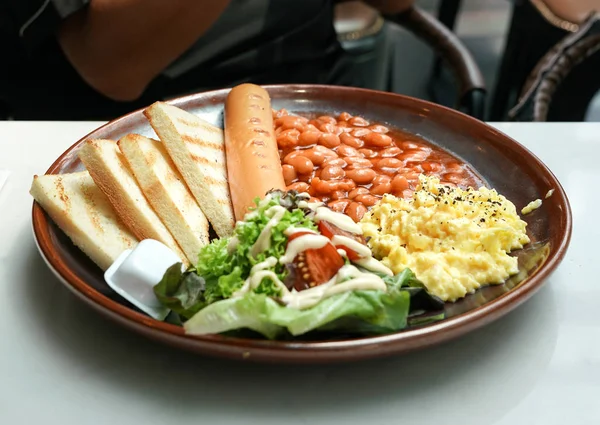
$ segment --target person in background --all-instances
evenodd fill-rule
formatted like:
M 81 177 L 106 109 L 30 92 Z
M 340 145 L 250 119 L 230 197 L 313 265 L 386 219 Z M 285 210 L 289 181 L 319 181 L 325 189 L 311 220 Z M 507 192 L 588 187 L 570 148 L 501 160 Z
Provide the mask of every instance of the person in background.
M 0 44 L 4 51 L 0 75 L 0 99 L 6 114 L 16 119 L 47 120 L 107 120 L 156 101 L 192 92 L 233 86 L 247 81 L 259 84 L 308 83 L 355 85 L 356 77 L 337 39 L 333 24 L 333 0 L 14 0 L 0 0 Z M 383 14 L 399 13 L 410 7 L 415 0 L 364 0 Z

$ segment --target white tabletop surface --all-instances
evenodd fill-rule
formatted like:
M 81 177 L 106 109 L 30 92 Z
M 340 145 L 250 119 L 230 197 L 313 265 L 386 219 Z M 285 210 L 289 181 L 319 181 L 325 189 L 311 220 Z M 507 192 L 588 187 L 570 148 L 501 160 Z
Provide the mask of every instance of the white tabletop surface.
M 100 123 L 0 122 L 0 180 L 7 169 L 8 177 L 0 193 L 0 424 L 141 424 L 146 425 L 219 423 L 224 424 L 441 424 L 564 425 L 600 424 L 600 260 L 597 245 L 600 238 L 600 227 L 596 222 L 600 205 L 596 185 L 600 180 L 600 124 L 497 124 L 498 128 L 520 141 L 540 157 L 558 177 L 570 198 L 574 219 L 573 241 L 563 263 L 537 295 L 508 316 L 463 338 L 432 349 L 394 358 L 343 365 L 291 367 L 266 366 L 204 358 L 159 345 L 109 322 L 76 299 L 48 270 L 36 249 L 32 236 L 30 215 L 32 200 L 28 192 L 34 173 L 42 174 L 60 153 Z

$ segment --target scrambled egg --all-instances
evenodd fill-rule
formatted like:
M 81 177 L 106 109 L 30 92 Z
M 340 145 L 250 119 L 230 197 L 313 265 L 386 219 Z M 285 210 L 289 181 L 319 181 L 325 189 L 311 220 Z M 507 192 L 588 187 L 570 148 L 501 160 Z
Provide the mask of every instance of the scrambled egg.
M 526 233 L 526 224 L 517 214 L 515 205 L 494 190 L 485 188 L 464 190 L 441 185 L 439 179 L 420 176 L 419 184 L 412 199 L 401 199 L 388 194 L 364 216 L 360 224 L 375 257 L 379 259 L 396 274 L 409 267 L 425 285 L 428 291 L 445 301 L 455 301 L 485 284 L 500 284 L 511 275 L 518 273 L 517 258 L 509 255 L 509 251 L 521 248 L 530 241 Z

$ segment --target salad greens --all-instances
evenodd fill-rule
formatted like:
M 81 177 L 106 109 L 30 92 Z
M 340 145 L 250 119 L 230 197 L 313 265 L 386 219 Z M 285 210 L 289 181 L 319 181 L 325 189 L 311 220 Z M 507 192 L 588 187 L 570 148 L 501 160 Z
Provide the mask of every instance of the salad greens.
M 343 334 L 381 334 L 400 330 L 409 325 L 420 325 L 444 318 L 443 302 L 427 293 L 423 285 L 408 268 L 394 277 L 376 273 L 385 283 L 387 290 L 353 290 L 325 297 L 313 306 L 302 309 L 287 307 L 281 300 L 281 288 L 269 278 L 263 278 L 257 286 L 249 291 L 236 294 L 250 276 L 252 267 L 271 257 L 280 258 L 285 254 L 288 240 L 285 230 L 291 227 L 319 231 L 308 208 L 300 208 L 301 197 L 294 192 L 272 192 L 270 198 L 257 203 L 257 207 L 235 226 L 234 237 L 215 240 L 201 250 L 197 264 L 183 271 L 180 262 L 169 268 L 154 290 L 160 302 L 174 312 L 182 322 L 187 332 L 197 334 L 230 332 L 250 329 L 270 339 L 300 336 L 313 331 Z M 252 248 L 271 219 L 274 205 L 286 208 L 272 228 L 270 242 L 262 252 L 252 252 Z M 289 266 L 277 263 L 265 270 L 273 272 L 282 283 L 291 272 Z

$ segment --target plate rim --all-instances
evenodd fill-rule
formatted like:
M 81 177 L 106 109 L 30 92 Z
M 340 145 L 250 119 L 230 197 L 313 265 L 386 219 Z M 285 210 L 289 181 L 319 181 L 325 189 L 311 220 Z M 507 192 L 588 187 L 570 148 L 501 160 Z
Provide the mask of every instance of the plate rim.
M 358 360 L 403 353 L 439 344 L 456 338 L 488 324 L 506 314 L 526 301 L 539 290 L 562 261 L 568 249 L 572 234 L 572 211 L 566 192 L 552 171 L 532 152 L 516 140 L 486 123 L 453 109 L 427 101 L 400 94 L 350 87 L 306 84 L 262 85 L 267 90 L 286 90 L 293 92 L 310 89 L 361 92 L 400 98 L 460 116 L 489 131 L 494 131 L 514 144 L 523 154 L 528 155 L 549 179 L 554 189 L 553 197 L 557 197 L 562 207 L 565 227 L 558 246 L 552 250 L 544 263 L 530 276 L 513 289 L 482 305 L 458 315 L 430 325 L 383 335 L 333 341 L 276 341 L 230 337 L 218 335 L 186 335 L 182 327 L 155 320 L 116 302 L 94 289 L 59 260 L 60 255 L 53 253 L 52 242 L 48 231 L 49 217 L 34 199 L 32 209 L 32 228 L 36 246 L 46 264 L 62 283 L 81 300 L 112 319 L 149 337 L 205 354 L 236 359 L 301 363 L 320 363 Z M 63 161 L 91 135 L 108 126 L 112 126 L 132 118 L 147 108 L 140 108 L 107 122 L 91 131 L 74 143 L 59 156 L 44 174 L 55 174 Z M 228 92 L 231 88 L 195 93 L 166 100 L 169 104 L 178 105 L 188 103 L 198 97 L 210 98 Z M 306 357 L 309 352 L 315 357 Z

